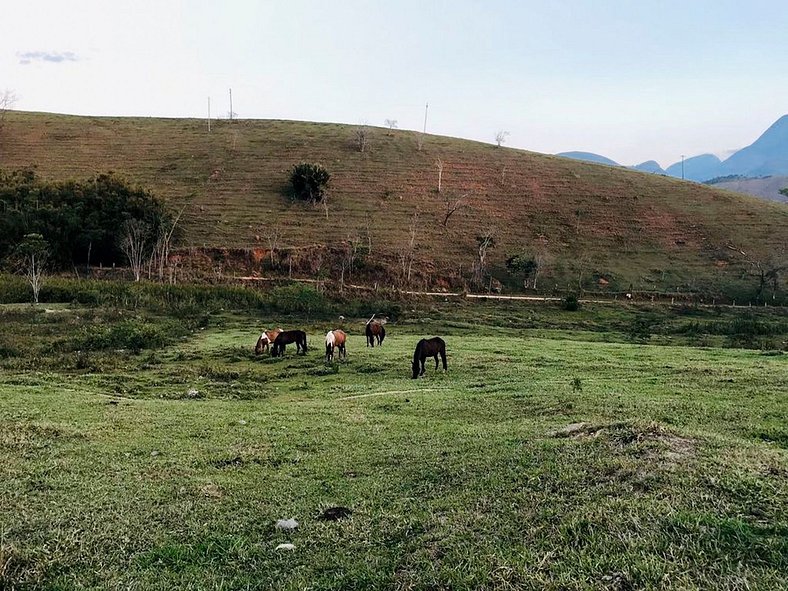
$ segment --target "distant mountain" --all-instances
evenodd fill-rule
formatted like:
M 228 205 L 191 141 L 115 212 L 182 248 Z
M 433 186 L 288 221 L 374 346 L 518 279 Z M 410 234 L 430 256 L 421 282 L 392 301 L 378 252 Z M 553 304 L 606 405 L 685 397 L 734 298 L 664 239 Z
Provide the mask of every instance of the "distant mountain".
M 763 178 L 733 178 L 730 180 L 722 180 L 713 184 L 714 188 L 721 188 L 758 197 L 772 201 L 788 203 L 788 197 L 780 193 L 781 189 L 788 188 L 788 177 L 784 176 L 772 176 Z
M 723 175 L 722 170 L 722 162 L 717 156 L 710 154 L 703 154 L 703 155 L 692 157 L 684 160 L 683 166 L 684 172 L 683 179 L 701 182 Z M 666 169 L 666 173 L 671 176 L 678 178 L 682 178 L 682 162 L 680 161 L 670 166 Z
M 571 159 L 584 161 L 612 166 L 619 166 L 618 163 L 610 159 L 600 155 L 592 153 L 579 151 L 571 151 L 555 154 L 558 156 Z
M 666 174 L 666 172 L 655 160 L 650 160 L 631 167 L 633 169 L 638 170 L 643 172 L 647 172 L 657 174 Z
M 770 175 L 774 176 L 783 175 L 788 175 L 788 115 L 784 115 L 770 127 L 751 145 L 736 152 L 725 161 L 722 166 L 722 175 L 736 174 L 753 177 Z

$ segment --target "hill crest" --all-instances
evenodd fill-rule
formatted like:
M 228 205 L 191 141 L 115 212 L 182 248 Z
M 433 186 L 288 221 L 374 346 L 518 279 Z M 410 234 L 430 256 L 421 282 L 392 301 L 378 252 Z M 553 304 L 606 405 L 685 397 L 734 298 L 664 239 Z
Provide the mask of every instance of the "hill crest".
M 538 289 L 564 292 L 582 289 L 714 290 L 752 288 L 751 263 L 736 252 L 765 261 L 786 250 L 788 211 L 782 204 L 771 204 L 709 187 L 629 170 L 438 136 L 425 136 L 422 150 L 415 132 L 370 128 L 367 148 L 362 154 L 354 144 L 354 126 L 266 120 L 217 121 L 209 135 L 204 120 L 86 117 L 10 112 L 0 139 L 4 168 L 35 165 L 41 177 L 52 179 L 81 178 L 114 169 L 178 207 L 186 206 L 183 221 L 185 241 L 180 254 L 237 249 L 248 251 L 248 270 L 264 275 L 287 273 L 287 264 L 306 252 L 298 263 L 314 277 L 339 275 L 341 259 L 351 244 L 362 242 L 371 246 L 363 266 L 364 280 L 422 287 L 458 287 L 470 281 L 478 254 L 477 236 L 489 230 L 496 238 L 487 258 L 488 272 L 514 290 L 524 279 L 506 269 L 506 259 L 518 253 L 540 262 Z M 293 202 L 287 195 L 288 171 L 299 161 L 320 162 L 332 173 L 328 211 Z M 275 236 L 281 258 L 268 257 Z M 447 208 L 459 201 L 460 208 L 446 220 Z M 441 189 L 438 193 L 438 161 L 442 162 Z M 209 268 L 222 269 L 213 254 Z M 404 277 L 409 260 L 412 274 L 409 282 Z

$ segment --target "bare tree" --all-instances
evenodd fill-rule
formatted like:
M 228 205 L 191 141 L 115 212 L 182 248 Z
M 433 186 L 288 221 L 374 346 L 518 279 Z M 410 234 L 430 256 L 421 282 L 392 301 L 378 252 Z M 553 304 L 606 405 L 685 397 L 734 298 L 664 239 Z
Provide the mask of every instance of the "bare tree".
M 7 112 L 12 109 L 16 102 L 17 98 L 13 92 L 9 90 L 6 90 L 2 93 L 0 93 L 0 131 L 3 127 L 4 123 Z
M 169 263 L 172 241 L 179 221 L 187 206 L 184 206 L 171 221 L 169 224 L 160 224 L 155 243 L 151 255 L 151 266 L 156 266 L 159 280 L 163 282 L 165 269 L 169 269 Z M 172 279 L 173 274 L 170 270 L 169 274 Z
M 477 236 L 477 248 L 476 259 L 474 267 L 474 276 L 473 278 L 475 285 L 479 286 L 483 285 L 484 274 L 486 269 L 488 250 L 495 246 L 495 239 L 496 229 L 491 227 L 487 229 Z
M 385 125 L 390 129 L 388 130 L 393 130 L 398 128 L 398 121 L 395 119 L 385 119 Z
M 410 285 L 413 264 L 415 256 L 415 252 L 418 223 L 418 212 L 414 212 L 409 229 L 409 236 L 408 241 L 399 252 L 399 257 L 403 280 L 406 285 Z
M 506 142 L 506 138 L 510 135 L 508 131 L 505 131 L 501 130 L 496 133 L 495 138 L 495 142 L 496 140 L 497 147 L 501 147 L 502 144 Z
M 448 226 L 448 223 L 452 215 L 465 206 L 464 200 L 469 195 L 467 193 L 453 199 L 449 194 L 444 196 L 445 213 L 442 224 L 445 230 Z
M 280 227 L 277 223 L 270 226 L 266 226 L 263 230 L 269 249 L 272 269 L 277 266 L 275 258 L 276 251 L 279 249 L 280 242 L 282 238 L 282 232 Z
M 141 277 L 147 246 L 147 241 L 150 234 L 150 226 L 145 222 L 135 218 L 125 221 L 121 230 L 120 247 L 127 259 L 134 275 L 135 282 L 139 281 Z
M 360 153 L 364 153 L 367 145 L 368 139 L 368 129 L 366 124 L 361 124 L 356 128 L 355 133 L 355 137 L 356 145 Z
M 437 169 L 438 173 L 437 192 L 441 194 L 442 186 L 442 176 L 444 165 L 443 161 L 439 158 L 435 160 L 435 165 Z
M 24 275 L 32 290 L 34 304 L 38 304 L 40 291 L 43 284 L 49 255 L 49 248 L 47 243 L 41 234 L 28 234 L 24 236 L 23 241 L 16 246 L 14 250 L 14 256 L 17 266 Z
M 425 134 L 421 132 L 416 132 L 417 146 L 417 150 L 420 151 L 422 150 L 424 143 L 424 138 Z

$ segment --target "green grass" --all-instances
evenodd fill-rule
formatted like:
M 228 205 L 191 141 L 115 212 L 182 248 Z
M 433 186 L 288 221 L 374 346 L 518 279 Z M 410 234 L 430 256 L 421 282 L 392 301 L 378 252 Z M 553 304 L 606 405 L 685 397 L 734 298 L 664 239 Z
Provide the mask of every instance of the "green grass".
M 82 364 L 73 345 L 90 325 L 125 326 L 128 310 L 51 305 L 47 314 L 14 305 L 3 309 L 4 343 L 14 353 L 0 359 L 0 587 L 52 589 L 590 589 L 784 589 L 788 583 L 787 357 L 757 350 L 669 345 L 668 334 L 653 336 L 662 346 L 629 343 L 627 333 L 604 326 L 627 326 L 638 310 L 585 309 L 574 314 L 547 307 L 521 310 L 484 304 L 470 308 L 424 305 L 390 324 L 383 348 L 365 348 L 361 320 L 349 321 L 348 362 L 329 367 L 322 360 L 321 337 L 331 324 L 288 320 L 286 327 L 307 327 L 312 349 L 305 358 L 288 351 L 284 360 L 252 355 L 257 332 L 282 318 L 222 312 L 141 354 L 109 348 L 90 352 Z M 449 373 L 428 367 L 425 379 L 411 380 L 409 359 L 418 337 L 444 334 L 448 346 Z M 352 518 L 336 522 L 318 521 L 319 512 L 333 504 L 352 508 Z M 132 313 L 151 326 L 166 327 L 172 318 L 137 310 Z M 301 524 L 290 536 L 274 530 L 274 520 L 291 517 Z M 564 426 L 588 423 L 570 437 L 555 436 Z M 274 550 L 283 541 L 295 544 L 294 552 Z M 46 345 L 44 333 L 63 346 Z

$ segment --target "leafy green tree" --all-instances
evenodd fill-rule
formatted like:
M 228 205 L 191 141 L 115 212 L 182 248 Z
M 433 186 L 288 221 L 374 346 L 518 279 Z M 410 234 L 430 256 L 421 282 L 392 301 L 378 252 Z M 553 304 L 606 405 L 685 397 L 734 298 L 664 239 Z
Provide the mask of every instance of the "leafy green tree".
M 320 202 L 325 199 L 327 186 L 330 180 L 330 173 L 322 166 L 318 164 L 305 163 L 301 163 L 294 166 L 290 175 L 290 180 L 294 194 L 299 199 L 313 203 Z
M 39 179 L 31 169 L 0 172 L 0 258 L 6 257 L 26 234 L 36 233 L 47 237 L 53 266 L 66 269 L 73 264 L 103 263 L 107 265 L 124 262 L 124 257 L 117 234 L 128 219 L 136 219 L 148 224 L 155 235 L 162 225 L 168 226 L 171 217 L 162 204 L 145 190 L 134 187 L 112 174 L 102 174 L 85 181 L 45 182 Z

